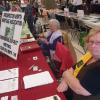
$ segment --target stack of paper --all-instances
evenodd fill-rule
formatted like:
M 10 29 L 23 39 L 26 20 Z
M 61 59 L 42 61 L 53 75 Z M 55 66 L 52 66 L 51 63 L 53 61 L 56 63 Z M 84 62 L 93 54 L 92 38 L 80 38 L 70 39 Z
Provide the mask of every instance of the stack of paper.
M 13 68 L 11 69 L 0 71 L 0 81 L 3 80 L 12 78 L 17 77 L 18 77 L 18 73 L 19 75 L 18 70 L 20 69 L 16 68 Z
M 13 91 L 18 90 L 18 81 L 19 73 L 19 69 L 17 68 L 13 68 L 11 69 L 0 71 L 0 94 L 3 93 L 9 92 Z
M 8 100 L 8 96 L 4 96 L 3 98 L 2 96 L 0 100 Z
M 18 90 L 18 78 L 12 78 L 14 79 L 3 80 L 5 81 L 0 81 L 0 93 L 10 92 L 11 91 Z
M 29 88 L 43 85 L 53 83 L 53 80 L 49 72 L 48 71 L 44 71 L 46 72 L 43 72 L 31 75 L 25 76 L 23 77 L 25 89 Z

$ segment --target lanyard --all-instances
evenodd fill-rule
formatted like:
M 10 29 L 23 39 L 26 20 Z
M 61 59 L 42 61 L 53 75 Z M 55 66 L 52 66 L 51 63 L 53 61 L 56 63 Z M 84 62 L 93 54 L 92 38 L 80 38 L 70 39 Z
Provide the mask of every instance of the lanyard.
M 77 76 L 78 75 L 80 71 L 84 66 L 92 57 L 91 53 L 89 52 L 88 52 L 83 56 L 82 57 L 79 62 L 75 65 L 75 69 L 73 74 L 76 78 Z

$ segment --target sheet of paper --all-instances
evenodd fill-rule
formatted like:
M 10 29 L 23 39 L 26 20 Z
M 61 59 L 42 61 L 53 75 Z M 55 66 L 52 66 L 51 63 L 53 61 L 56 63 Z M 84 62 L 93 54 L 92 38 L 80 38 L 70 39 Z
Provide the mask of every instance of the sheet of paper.
M 19 68 L 13 68 L 11 69 L 0 71 L 0 80 L 3 80 L 16 77 L 19 77 Z
M 4 96 L 3 98 L 2 96 L 0 100 L 8 100 L 8 96 Z
M 11 95 L 11 100 L 18 100 L 18 96 L 16 95 L 12 96 Z
M 18 90 L 18 78 L 12 78 L 12 79 L 1 81 L 0 82 L 0 94 L 3 93 L 9 92 L 13 91 Z
M 57 95 L 52 95 L 54 96 L 44 97 L 46 98 L 36 99 L 39 100 L 61 100 L 59 96 Z
M 43 85 L 53 83 L 53 80 L 49 72 L 48 71 L 44 71 L 46 72 L 43 72 L 31 75 L 25 76 L 23 77 L 25 89 L 29 88 Z

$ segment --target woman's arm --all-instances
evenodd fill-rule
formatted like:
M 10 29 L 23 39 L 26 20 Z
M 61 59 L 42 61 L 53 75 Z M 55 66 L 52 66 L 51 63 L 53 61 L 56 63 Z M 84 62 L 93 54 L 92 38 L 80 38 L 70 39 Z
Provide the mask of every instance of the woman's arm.
M 67 91 L 68 87 L 67 83 L 65 78 L 63 77 L 61 82 L 57 88 L 58 93 L 59 92 L 62 92 Z M 73 73 L 73 69 L 71 68 L 69 69 L 70 73 Z
M 68 87 L 68 86 L 65 79 L 63 78 L 61 82 L 57 88 L 58 93 L 59 92 L 62 92 L 67 91 Z
M 92 94 L 90 93 L 83 87 L 82 86 L 79 81 L 78 79 L 73 76 L 73 73 L 72 73 L 68 70 L 63 73 L 63 77 L 64 77 L 68 86 L 77 94 L 83 95 L 84 96 L 88 96 Z

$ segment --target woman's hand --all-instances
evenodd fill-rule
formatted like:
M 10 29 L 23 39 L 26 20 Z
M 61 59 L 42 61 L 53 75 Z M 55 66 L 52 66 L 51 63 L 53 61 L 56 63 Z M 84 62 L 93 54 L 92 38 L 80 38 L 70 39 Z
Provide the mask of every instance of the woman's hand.
M 58 93 L 59 92 L 62 92 L 67 91 L 68 87 L 66 82 L 64 78 L 57 88 Z
M 40 33 L 42 34 L 38 34 L 39 39 L 40 38 L 44 38 L 44 33 Z

